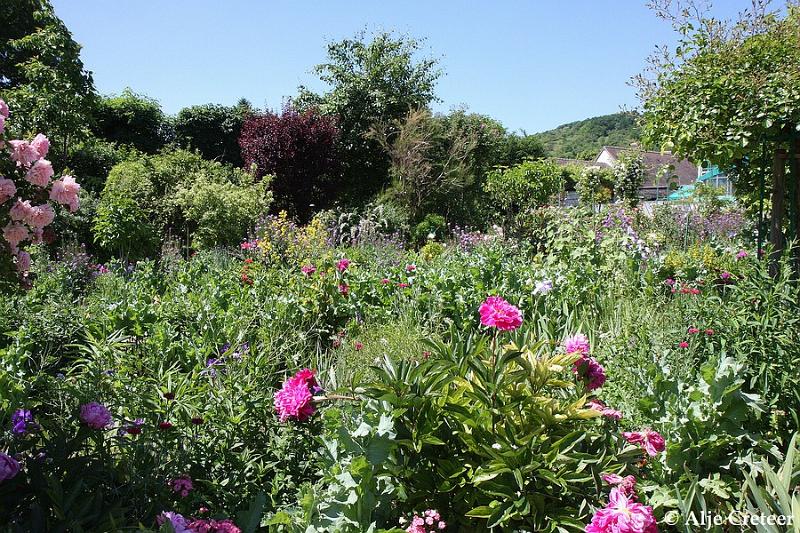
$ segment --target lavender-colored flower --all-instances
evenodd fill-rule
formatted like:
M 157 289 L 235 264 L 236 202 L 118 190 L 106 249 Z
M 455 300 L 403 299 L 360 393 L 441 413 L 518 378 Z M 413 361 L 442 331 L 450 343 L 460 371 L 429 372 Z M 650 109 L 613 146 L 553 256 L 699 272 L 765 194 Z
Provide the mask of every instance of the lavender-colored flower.
M 538 294 L 545 295 L 549 293 L 553 288 L 553 284 L 551 280 L 547 279 L 539 281 L 535 282 L 534 294 Z
M 18 409 L 13 413 L 11 418 L 12 426 L 12 431 L 16 436 L 21 436 L 38 429 L 38 425 L 36 423 L 30 410 L 22 409 Z
M 0 482 L 6 481 L 12 479 L 19 473 L 20 465 L 18 461 L 12 457 L 4 453 L 0 453 Z

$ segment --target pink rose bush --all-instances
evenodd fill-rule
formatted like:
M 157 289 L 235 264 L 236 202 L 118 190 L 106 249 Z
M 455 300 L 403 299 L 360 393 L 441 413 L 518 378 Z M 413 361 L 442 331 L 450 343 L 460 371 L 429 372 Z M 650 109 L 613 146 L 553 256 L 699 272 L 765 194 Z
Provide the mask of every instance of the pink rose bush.
M 518 329 L 522 323 L 522 314 L 520 310 L 502 298 L 497 296 L 490 296 L 479 306 L 479 311 L 481 324 L 487 327 L 495 328 L 499 331 L 510 331 Z
M 104 429 L 111 425 L 112 418 L 111 414 L 107 408 L 101 404 L 96 402 L 91 402 L 80 406 L 80 420 L 85 423 L 88 427 L 98 430 Z
M 24 276 L 30 269 L 30 255 L 19 248 L 27 240 L 35 243 L 41 242 L 44 228 L 54 221 L 57 212 L 48 201 L 65 206 L 73 213 L 79 209 L 79 194 L 80 186 L 72 176 L 65 175 L 53 182 L 54 170 L 52 164 L 46 159 L 50 146 L 50 140 L 40 132 L 31 141 L 16 139 L 6 141 L 0 137 L 0 149 L 11 148 L 8 156 L 14 165 L 8 169 L 15 175 L 0 176 L 0 223 L 3 238 L 7 244 L 19 273 Z M 0 99 L 0 135 L 4 134 L 6 122 L 9 116 L 8 105 Z
M 307 368 L 298 372 L 292 377 L 285 381 L 280 391 L 276 392 L 274 396 L 274 405 L 281 422 L 285 422 L 290 419 L 302 422 L 307 420 L 317 411 L 312 397 L 322 391 L 316 380 L 314 371 Z

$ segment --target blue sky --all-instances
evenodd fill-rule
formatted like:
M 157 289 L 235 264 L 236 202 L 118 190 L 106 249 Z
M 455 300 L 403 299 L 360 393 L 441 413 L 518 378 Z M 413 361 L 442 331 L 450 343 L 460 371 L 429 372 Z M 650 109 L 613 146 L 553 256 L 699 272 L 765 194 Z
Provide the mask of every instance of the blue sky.
M 185 106 L 212 102 L 230 104 L 245 96 L 257 106 L 275 109 L 302 84 L 318 88 L 310 68 L 324 60 L 325 42 L 355 35 L 358 30 L 395 30 L 426 39 L 430 54 L 439 57 L 446 75 L 439 81 L 437 112 L 461 105 L 496 118 L 512 130 L 541 131 L 572 121 L 613 112 L 637 105 L 633 89 L 625 83 L 645 66 L 645 59 L 656 43 L 674 42 L 675 37 L 668 25 L 646 8 L 643 0 L 368 0 L 52 0 L 57 12 L 83 47 L 82 57 L 101 93 L 116 93 L 127 87 L 160 100 L 165 111 L 173 114 Z M 749 4 L 749 0 L 720 0 L 714 12 L 727 17 Z

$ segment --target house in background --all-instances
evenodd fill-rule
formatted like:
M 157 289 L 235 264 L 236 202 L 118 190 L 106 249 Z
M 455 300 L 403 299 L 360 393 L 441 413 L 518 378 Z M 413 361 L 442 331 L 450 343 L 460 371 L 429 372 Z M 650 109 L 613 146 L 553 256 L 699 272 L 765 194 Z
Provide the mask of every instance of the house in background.
M 643 151 L 641 153 L 646 173 L 643 183 L 639 190 L 642 200 L 662 200 L 675 190 L 683 186 L 694 184 L 701 175 L 701 168 L 686 159 L 681 159 L 675 156 L 671 152 Z M 619 147 L 604 147 L 595 159 L 594 164 L 600 166 L 614 167 L 619 158 L 620 153 L 627 149 Z

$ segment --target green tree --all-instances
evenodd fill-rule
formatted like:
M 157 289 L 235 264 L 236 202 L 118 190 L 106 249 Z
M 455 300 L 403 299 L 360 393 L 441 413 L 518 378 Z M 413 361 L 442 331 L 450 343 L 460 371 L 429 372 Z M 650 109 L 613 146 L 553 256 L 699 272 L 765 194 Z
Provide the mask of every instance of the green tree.
M 98 137 L 113 142 L 130 146 L 147 153 L 155 153 L 164 146 L 171 136 L 169 124 L 157 100 L 133 92 L 130 88 L 126 88 L 121 94 L 102 98 L 99 102 L 95 115 L 94 132 Z
M 20 136 L 42 131 L 51 138 L 51 157 L 60 167 L 69 143 L 84 135 L 96 97 L 91 74 L 85 69 L 80 57 L 81 47 L 73 39 L 71 34 L 47 0 L 8 0 L 0 3 L 0 90 L 14 113 L 17 132 Z
M 318 94 L 301 86 L 295 104 L 300 110 L 316 107 L 323 113 L 338 117 L 341 134 L 341 150 L 344 160 L 345 195 L 355 199 L 362 199 L 380 190 L 388 181 L 389 160 L 377 140 L 364 136 L 374 124 L 386 124 L 404 117 L 412 110 L 425 108 L 435 99 L 434 88 L 440 74 L 436 59 L 419 56 L 422 46 L 421 42 L 410 37 L 384 32 L 369 37 L 363 32 L 353 38 L 331 43 L 327 47 L 328 61 L 315 67 L 314 71 L 328 87 L 327 93 Z
M 239 138 L 244 121 L 256 111 L 250 102 L 242 98 L 235 106 L 226 106 L 214 104 L 197 105 L 181 109 L 175 119 L 174 125 L 176 140 L 181 147 L 191 150 L 198 150 L 204 158 L 216 160 L 238 166 L 243 166 L 239 142 Z
M 563 189 L 564 183 L 564 173 L 562 167 L 552 160 L 543 159 L 526 161 L 516 166 L 508 168 L 499 168 L 489 173 L 484 188 L 496 205 L 503 209 L 506 228 L 516 223 L 519 217 L 525 215 L 535 208 L 548 204 L 552 197 Z
M 770 238 L 775 254 L 779 254 L 784 245 L 783 221 L 790 204 L 795 239 L 800 233 L 800 167 L 796 158 L 792 160 L 791 182 L 786 181 L 787 152 L 800 153 L 800 42 L 797 37 L 800 27 L 800 8 L 791 2 L 784 17 L 766 11 L 766 2 L 756 2 L 753 9 L 734 22 L 721 21 L 694 9 L 672 13 L 667 2 L 662 2 L 658 13 L 671 21 L 682 37 L 674 55 L 654 55 L 649 72 L 635 78 L 644 107 L 643 133 L 647 141 L 672 149 L 677 154 L 732 170 L 736 176 L 736 195 L 751 205 L 758 200 L 761 180 L 771 193 L 772 211 Z
M 634 205 L 639 202 L 639 190 L 643 183 L 646 176 L 646 173 L 642 156 L 640 152 L 633 150 L 627 150 L 620 153 L 612 169 L 614 177 L 614 194 L 617 199 L 629 202 Z

